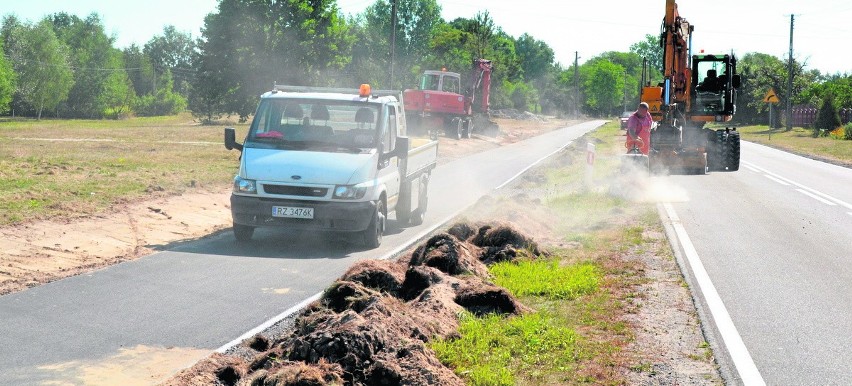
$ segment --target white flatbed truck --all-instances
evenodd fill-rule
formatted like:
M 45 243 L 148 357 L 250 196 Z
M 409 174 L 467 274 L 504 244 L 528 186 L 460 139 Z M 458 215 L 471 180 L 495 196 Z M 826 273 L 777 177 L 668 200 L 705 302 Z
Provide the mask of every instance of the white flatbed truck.
M 225 148 L 241 150 L 239 171 L 235 177 L 230 201 L 235 239 L 241 242 L 249 242 L 256 227 L 280 227 L 298 231 L 320 231 L 339 232 L 357 236 L 369 248 L 379 247 L 388 219 L 388 214 L 394 212 L 399 223 L 417 225 L 423 223 L 428 201 L 429 175 L 436 165 L 438 142 L 427 138 L 410 139 L 407 135 L 401 92 L 372 91 L 367 84 L 356 90 L 275 85 L 273 90 L 263 94 L 244 142 L 236 143 L 234 128 L 225 128 Z

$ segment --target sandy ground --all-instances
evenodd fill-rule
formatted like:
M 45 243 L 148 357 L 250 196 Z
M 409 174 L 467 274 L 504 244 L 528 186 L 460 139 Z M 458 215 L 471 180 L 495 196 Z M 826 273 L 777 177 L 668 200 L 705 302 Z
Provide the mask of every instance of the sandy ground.
M 0 296 L 67 277 L 93 271 L 118 263 L 138 258 L 167 247 L 170 243 L 202 238 L 231 227 L 229 201 L 230 187 L 224 183 L 218 191 L 198 191 L 171 197 L 152 197 L 146 201 L 117 205 L 109 211 L 73 219 L 34 222 L 0 229 Z M 703 339 L 688 290 L 680 285 L 681 275 L 673 260 L 662 260 L 654 256 L 639 256 L 648 268 L 644 271 L 650 280 L 642 290 L 640 312 L 631 315 L 630 323 L 637 326 L 636 342 L 630 349 L 648 368 L 628 376 L 630 384 L 672 384 L 719 383 L 715 370 L 704 361 L 691 359 L 707 355 L 699 347 Z M 565 121 L 553 120 L 544 122 L 497 119 L 502 131 L 498 137 L 478 137 L 459 141 L 441 137 L 439 146 L 440 162 L 445 163 L 472 153 L 491 149 L 570 124 Z M 184 353 L 168 361 L 173 364 L 187 358 Z M 170 358 L 170 355 L 141 355 L 145 357 Z M 121 366 L 120 373 L 131 371 L 127 366 Z M 156 368 L 169 367 L 157 362 Z M 151 362 L 136 360 L 137 365 Z M 659 234 L 660 242 L 665 242 L 665 237 Z M 102 384 L 94 378 L 92 384 Z M 151 353 L 150 347 L 143 352 Z

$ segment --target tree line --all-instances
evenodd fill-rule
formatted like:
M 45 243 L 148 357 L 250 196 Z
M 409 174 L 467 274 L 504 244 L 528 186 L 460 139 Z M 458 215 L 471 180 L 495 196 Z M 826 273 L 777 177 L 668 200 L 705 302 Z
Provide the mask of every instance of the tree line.
M 118 50 L 97 13 L 84 18 L 59 12 L 37 22 L 23 21 L 11 14 L 3 17 L 0 35 L 0 114 L 37 117 L 88 118 L 119 118 L 134 115 L 169 115 L 188 109 L 196 116 L 209 122 L 227 114 L 246 118 L 253 113 L 258 95 L 277 84 L 354 87 L 366 82 L 383 89 L 414 88 L 423 69 L 445 69 L 466 74 L 475 58 L 491 59 L 494 65 L 491 101 L 494 108 L 509 108 L 560 115 L 612 116 L 636 108 L 644 59 L 648 60 L 653 83 L 661 79 L 662 55 L 658 36 L 646 34 L 624 52 L 604 52 L 577 66 L 556 62 L 553 48 L 526 33 L 516 38 L 502 31 L 487 11 L 449 21 L 442 19 L 438 0 L 397 0 L 396 25 L 392 21 L 390 0 L 377 0 L 360 14 L 344 16 L 334 0 L 220 0 L 216 11 L 206 16 L 200 38 L 168 27 L 141 47 L 134 45 Z M 795 62 L 793 90 L 786 90 L 787 61 L 762 53 L 748 53 L 738 61 L 743 83 L 739 93 L 737 121 L 745 123 L 765 123 L 767 106 L 761 99 L 771 86 L 783 101 L 791 97 L 794 104 L 824 105 L 829 98 L 835 107 L 852 107 L 852 76 L 844 74 L 825 75 L 806 68 L 806 63 Z

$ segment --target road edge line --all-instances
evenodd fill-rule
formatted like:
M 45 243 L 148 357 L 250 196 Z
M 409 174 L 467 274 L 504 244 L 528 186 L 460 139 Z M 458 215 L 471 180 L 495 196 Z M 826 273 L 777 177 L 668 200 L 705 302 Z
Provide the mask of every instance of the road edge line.
M 657 208 L 667 231 L 671 230 L 675 237 L 669 236 L 670 243 L 685 277 L 688 271 L 697 286 L 698 293 L 693 292 L 694 300 L 700 294 L 710 314 L 710 318 L 721 338 L 721 348 L 726 352 L 736 371 L 739 380 L 746 385 L 766 385 L 731 318 L 702 263 L 697 252 L 671 203 L 660 203 Z M 721 365 L 723 374 L 731 371 Z
M 261 332 L 294 314 L 314 301 L 319 300 L 323 293 L 322 291 L 308 298 L 243 334 L 239 337 L 217 348 L 214 352 L 223 354 L 252 336 Z M 444 226 L 455 218 L 460 214 L 477 204 L 478 200 L 471 204 L 449 215 L 435 225 L 422 231 L 413 238 L 415 241 L 404 246 L 400 246 L 377 258 L 379 260 L 388 260 L 400 254 L 407 249 L 423 240 L 426 237 L 437 229 Z M 511 178 L 494 188 L 493 190 L 498 190 L 506 186 L 534 166 L 566 148 L 576 141 L 576 138 L 568 141 L 561 147 L 536 161 Z M 602 122 L 590 129 L 587 133 L 602 126 L 606 122 Z

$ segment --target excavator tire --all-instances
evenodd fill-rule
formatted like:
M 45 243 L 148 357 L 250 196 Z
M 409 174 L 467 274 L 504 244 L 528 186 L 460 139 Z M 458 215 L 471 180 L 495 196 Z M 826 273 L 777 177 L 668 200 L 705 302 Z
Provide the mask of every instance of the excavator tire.
M 725 171 L 723 148 L 723 137 L 725 134 L 724 130 L 719 130 L 717 131 L 711 131 L 708 133 L 707 152 L 707 157 L 708 167 L 710 171 Z
M 463 120 L 463 127 L 462 134 L 463 138 L 470 139 L 472 135 L 473 127 L 473 122 L 472 118 L 467 118 Z
M 453 118 L 446 126 L 446 133 L 447 137 L 459 140 L 463 138 L 462 133 L 462 120 L 457 118 Z
M 722 147 L 722 151 L 724 162 L 724 168 L 728 171 L 736 171 L 739 169 L 740 161 L 740 134 L 736 131 L 731 131 L 727 133 L 726 139 Z

